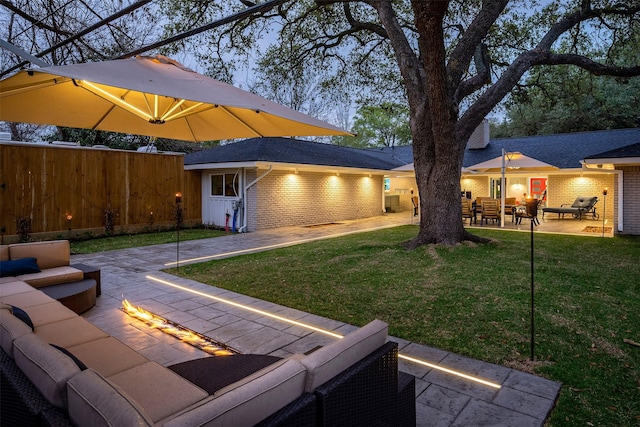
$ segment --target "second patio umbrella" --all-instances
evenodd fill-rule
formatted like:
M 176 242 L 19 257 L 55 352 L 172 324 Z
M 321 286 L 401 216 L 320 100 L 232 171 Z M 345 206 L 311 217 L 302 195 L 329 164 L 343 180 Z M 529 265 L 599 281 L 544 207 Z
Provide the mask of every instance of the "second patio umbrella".
M 351 135 L 345 131 L 320 120 L 283 106 L 256 95 L 192 71 L 165 57 L 157 56 L 41 68 L 22 71 L 0 82 L 0 120 L 119 132 L 191 141 L 201 141 L 268 136 L 296 136 Z

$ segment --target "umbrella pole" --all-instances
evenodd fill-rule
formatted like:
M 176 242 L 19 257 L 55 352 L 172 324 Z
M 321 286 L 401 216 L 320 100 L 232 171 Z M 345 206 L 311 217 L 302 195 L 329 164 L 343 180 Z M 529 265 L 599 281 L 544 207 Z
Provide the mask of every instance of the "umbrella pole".
M 501 178 L 500 194 L 501 202 L 501 222 L 500 224 L 501 228 L 504 228 L 505 216 L 505 196 L 506 186 L 505 171 L 506 167 L 505 160 L 505 151 L 503 147 L 502 151 L 502 155 Z

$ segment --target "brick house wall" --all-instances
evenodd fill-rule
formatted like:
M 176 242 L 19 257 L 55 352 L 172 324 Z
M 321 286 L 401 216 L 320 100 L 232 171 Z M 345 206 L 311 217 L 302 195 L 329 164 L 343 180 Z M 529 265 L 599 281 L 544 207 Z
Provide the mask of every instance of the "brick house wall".
M 486 176 L 472 176 L 466 175 L 461 178 L 461 191 L 471 191 L 472 200 L 475 200 L 476 197 L 487 197 L 490 195 L 489 180 Z
M 603 213 L 605 213 L 608 224 L 614 224 L 614 230 L 617 230 L 617 196 L 616 192 L 617 184 L 617 175 L 613 173 L 599 173 L 593 174 L 583 173 L 582 175 L 574 174 L 549 175 L 547 183 L 547 206 L 552 207 L 557 207 L 563 204 L 572 204 L 575 199 L 580 196 L 597 196 L 598 200 L 596 210 L 602 220 Z M 605 203 L 602 192 L 604 188 L 608 188 L 608 194 L 606 198 L 606 213 L 605 210 Z
M 640 166 L 619 167 L 623 172 L 623 193 L 624 197 L 623 206 L 623 234 L 631 234 L 640 235 Z
M 289 171 L 273 170 L 248 191 L 247 222 L 249 231 L 286 226 L 318 224 L 377 216 L 382 214 L 382 188 L 383 184 L 381 175 L 347 174 L 342 173 L 338 176 L 334 174 L 299 171 L 298 175 Z M 258 170 L 255 176 L 260 176 L 266 170 Z M 252 178 L 248 177 L 247 181 L 251 182 Z

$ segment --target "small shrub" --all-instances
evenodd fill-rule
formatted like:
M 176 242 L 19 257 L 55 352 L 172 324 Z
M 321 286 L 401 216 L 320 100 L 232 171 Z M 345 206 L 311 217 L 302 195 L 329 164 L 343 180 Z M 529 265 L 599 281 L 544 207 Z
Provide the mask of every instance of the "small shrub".
M 30 238 L 31 228 L 31 218 L 24 216 L 22 216 L 17 219 L 17 229 L 20 242 L 24 243 L 28 242 Z

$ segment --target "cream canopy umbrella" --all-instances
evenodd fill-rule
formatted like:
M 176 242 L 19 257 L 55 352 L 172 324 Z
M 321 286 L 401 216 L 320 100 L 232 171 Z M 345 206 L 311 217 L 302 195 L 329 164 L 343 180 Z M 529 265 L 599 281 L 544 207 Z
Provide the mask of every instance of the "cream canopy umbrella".
M 557 170 L 558 168 L 554 166 L 523 154 L 519 152 L 503 152 L 503 155 L 474 165 L 468 166 L 466 169 L 470 171 L 487 172 L 501 172 L 503 168 L 514 170 L 519 170 L 546 171 Z
M 22 71 L 0 82 L 0 120 L 119 132 L 198 142 L 202 141 L 267 136 L 297 136 L 352 135 L 347 131 L 235 87 L 197 73 L 164 56 L 145 57 L 140 56 L 128 59 L 50 67 Z

